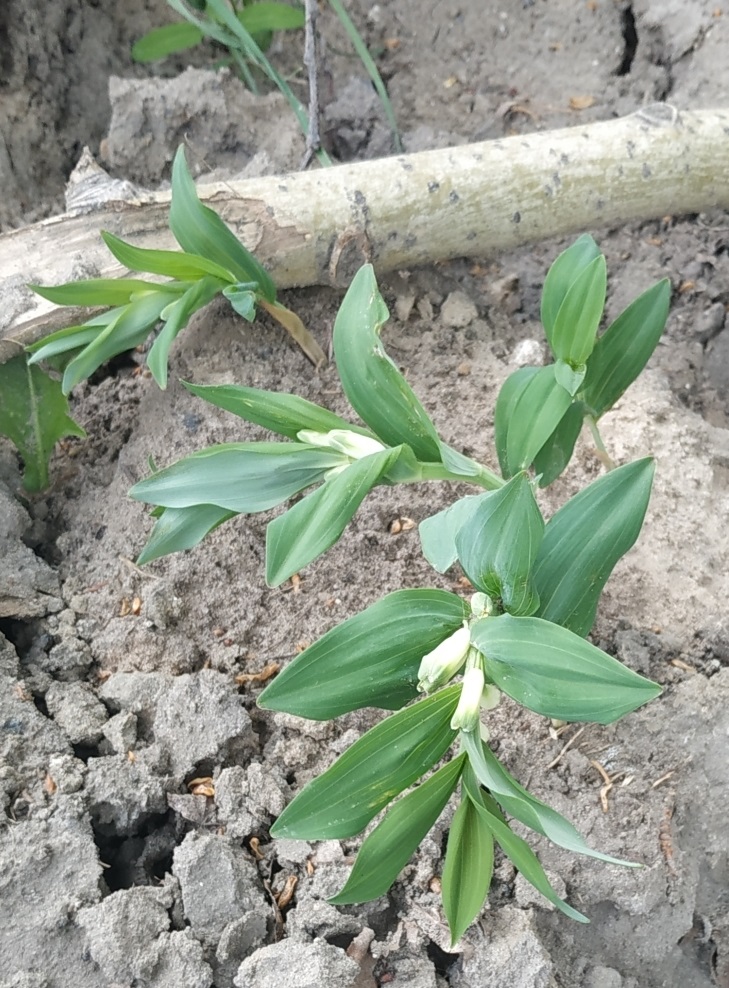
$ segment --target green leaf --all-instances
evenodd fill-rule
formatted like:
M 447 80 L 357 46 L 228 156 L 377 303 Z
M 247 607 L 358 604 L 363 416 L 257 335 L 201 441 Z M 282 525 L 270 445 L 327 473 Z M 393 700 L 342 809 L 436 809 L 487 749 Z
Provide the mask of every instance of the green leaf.
M 0 365 L 0 433 L 12 441 L 23 459 L 25 489 L 31 492 L 43 490 L 49 485 L 48 465 L 54 445 L 62 437 L 70 435 L 85 437 L 85 431 L 70 417 L 68 403 L 61 391 L 59 382 L 51 378 L 38 368 L 28 364 L 24 354 L 20 354 Z
M 540 604 L 530 574 L 544 533 L 544 522 L 538 507 L 527 475 L 523 472 L 518 474 L 503 487 L 480 499 L 474 510 L 456 534 L 455 540 L 459 560 L 471 583 L 494 599 L 500 599 L 505 610 L 514 614 L 532 614 Z
M 343 889 L 327 901 L 337 905 L 366 902 L 377 898 L 386 893 L 442 812 L 457 784 L 466 759 L 466 755 L 460 755 L 438 770 L 416 788 L 403 797 L 389 809 L 383 819 L 363 843 L 351 873 Z
M 485 656 L 485 673 L 497 687 L 527 708 L 545 716 L 566 721 L 589 721 L 602 724 L 611 723 L 660 694 L 661 688 L 567 629 L 539 618 L 502 616 L 478 620 L 471 627 L 471 641 Z
M 192 314 L 209 303 L 219 291 L 220 281 L 209 276 L 205 276 L 200 280 L 194 283 L 181 297 L 177 299 L 161 313 L 164 325 L 151 348 L 147 358 L 147 365 L 160 388 L 165 389 L 167 385 L 169 350 L 177 336 L 186 326 Z
M 362 435 L 372 435 L 369 431 L 350 423 L 324 408 L 298 396 L 235 385 L 205 386 L 182 382 L 189 391 L 216 406 L 231 412 L 246 421 L 252 422 L 295 441 L 300 430 L 326 432 L 336 429 L 345 429 Z
M 470 613 L 468 606 L 455 594 L 436 589 L 397 590 L 353 617 L 336 626 L 294 659 L 265 689 L 258 700 L 259 706 L 319 720 L 329 719 L 368 705 L 396 710 L 417 696 L 418 670 L 422 658 L 461 626 Z
M 223 295 L 230 303 L 234 311 L 243 318 L 252 323 L 256 314 L 256 294 L 254 290 L 251 290 L 251 286 L 256 287 L 255 283 L 244 283 L 230 286 L 223 290 Z
M 611 408 L 642 371 L 658 343 L 666 323 L 670 303 L 671 285 L 669 279 L 663 279 L 634 300 L 616 319 L 598 340 L 594 350 L 587 363 L 587 372 L 581 397 L 598 418 Z
M 183 508 L 165 508 L 157 519 L 146 545 L 137 560 L 137 565 L 143 565 L 157 558 L 176 552 L 192 548 L 201 542 L 207 535 L 221 524 L 233 517 L 237 514 L 215 505 L 201 504 Z
M 585 364 L 595 345 L 596 335 L 604 307 L 607 282 L 606 262 L 603 255 L 599 255 L 584 268 L 571 285 L 564 298 L 548 338 L 555 357 L 577 368 Z
M 271 0 L 257 0 L 249 6 L 245 6 L 237 12 L 238 19 L 245 29 L 252 34 L 291 29 L 297 29 L 304 26 L 304 13 L 302 9 L 278 2 L 271 2 Z
M 132 296 L 139 293 L 154 293 L 167 290 L 167 286 L 154 284 L 140 279 L 118 278 L 120 279 L 98 279 L 82 280 L 58 286 L 47 286 L 29 285 L 32 291 L 51 302 L 61 305 L 86 306 L 120 306 L 128 304 Z
M 615 469 L 595 481 L 567 502 L 548 522 L 533 572 L 534 580 L 540 599 L 539 617 L 563 626 L 582 636 L 587 635 L 593 624 L 600 594 L 616 563 L 633 545 L 640 531 L 649 501 L 654 465 L 649 457 Z
M 479 495 L 467 495 L 455 502 L 447 508 L 421 521 L 418 527 L 423 554 L 432 567 L 438 572 L 445 573 L 458 559 L 456 540 L 457 533 L 484 501 L 491 496 L 491 492 Z
M 559 312 L 570 288 L 580 274 L 595 260 L 600 256 L 600 250 L 591 236 L 583 234 L 570 247 L 560 254 L 550 268 L 544 283 L 541 304 L 541 317 L 545 332 L 550 343 Z
M 185 508 L 197 505 L 214 505 L 238 513 L 252 513 L 268 510 L 321 479 L 326 471 L 344 462 L 342 454 L 297 443 L 258 443 L 253 442 L 215 445 L 184 458 L 136 484 L 129 493 L 132 498 L 170 508 Z
M 560 385 L 566 389 L 573 398 L 576 394 L 581 386 L 586 374 L 586 364 L 573 365 L 559 358 L 555 364 L 555 378 Z
M 338 539 L 366 496 L 398 458 L 401 447 L 366 456 L 353 462 L 341 472 L 328 478 L 322 486 L 304 498 L 269 524 L 266 537 L 266 581 L 269 587 L 278 586 L 331 547 Z
M 69 363 L 64 372 L 62 384 L 64 393 L 68 394 L 79 382 L 92 374 L 104 363 L 118 354 L 128 351 L 143 343 L 159 321 L 162 312 L 170 303 L 170 295 L 163 291 L 142 295 L 123 308 L 116 319 L 107 326 Z
M 179 251 L 140 248 L 127 243 L 103 230 L 101 236 L 113 256 L 122 264 L 131 270 L 161 275 L 185 281 L 194 281 L 206 275 L 214 277 L 227 284 L 235 280 L 228 270 L 204 257 Z
M 482 909 L 493 876 L 494 850 L 492 833 L 468 796 L 463 797 L 457 809 L 450 827 L 442 878 L 442 900 L 451 935 L 451 944 L 455 945 Z
M 582 428 L 584 411 L 584 407 L 581 402 L 575 402 L 570 406 L 552 434 L 536 455 L 533 462 L 535 472 L 539 477 L 539 486 L 543 488 L 549 486 L 563 471 L 569 463 Z
M 570 918 L 582 923 L 589 923 L 588 919 L 559 897 L 551 885 L 541 865 L 533 851 L 525 841 L 514 833 L 506 822 L 494 799 L 480 789 L 470 770 L 466 768 L 464 772 L 464 784 L 469 798 L 479 815 L 484 825 L 489 829 L 504 852 L 523 876 L 549 901 Z
M 573 825 L 552 808 L 534 797 L 512 777 L 487 746 L 483 744 L 477 731 L 460 733 L 461 742 L 469 757 L 470 766 L 479 783 L 488 789 L 505 811 L 529 828 L 546 837 L 565 849 L 611 863 L 634 867 L 638 867 L 634 863 L 623 861 L 597 851 L 589 847 Z
M 555 379 L 554 364 L 541 368 L 521 368 L 507 378 L 497 400 L 495 412 L 495 428 L 497 452 L 504 477 L 512 477 L 521 470 L 527 469 L 559 424 L 572 402 L 571 396 Z
M 420 462 L 439 462 L 441 458 L 440 444 L 434 425 L 400 371 L 384 350 L 380 336 L 381 328 L 390 316 L 378 289 L 372 265 L 366 264 L 359 269 L 346 294 L 336 318 L 333 334 L 333 344 L 337 367 L 344 391 L 352 406 L 362 419 L 383 442 L 391 446 L 408 444 Z
M 276 302 L 276 288 L 269 275 L 253 256 L 240 242 L 217 214 L 200 201 L 185 160 L 184 149 L 180 147 L 175 156 L 172 173 L 172 195 L 169 222 L 173 234 L 183 250 L 209 259 L 233 274 L 239 282 L 256 282 L 260 292 L 269 302 Z
M 154 61 L 193 47 L 202 41 L 203 35 L 201 31 L 192 24 L 184 22 L 164 26 L 150 31 L 133 44 L 131 54 L 134 61 L 142 63 Z
M 388 717 L 361 737 L 325 772 L 306 786 L 286 808 L 270 830 L 275 838 L 312 839 L 346 838 L 357 834 L 397 795 L 411 785 L 441 759 L 452 743 L 456 733 L 449 726 L 460 692 L 460 684 L 443 689 Z

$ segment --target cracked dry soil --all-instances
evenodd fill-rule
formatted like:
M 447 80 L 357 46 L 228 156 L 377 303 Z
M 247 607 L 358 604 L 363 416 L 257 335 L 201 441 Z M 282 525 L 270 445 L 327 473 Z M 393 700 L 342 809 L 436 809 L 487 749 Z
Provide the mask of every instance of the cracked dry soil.
M 554 912 L 500 859 L 486 910 L 455 950 L 450 949 L 437 889 L 449 813 L 433 830 L 388 896 L 363 906 L 335 909 L 325 901 L 344 881 L 359 841 L 271 842 L 268 829 L 290 797 L 380 717 L 366 710 L 325 725 L 256 710 L 257 673 L 285 661 L 332 625 L 399 586 L 457 585 L 458 573 L 435 578 L 419 556 L 417 530 L 393 521 L 424 518 L 467 491 L 428 486 L 373 492 L 338 546 L 303 572 L 298 587 L 263 587 L 264 516 L 237 519 L 191 553 L 135 568 L 151 519 L 125 495 L 153 458 L 162 464 L 212 442 L 258 437 L 260 432 L 196 401 L 176 383 L 161 395 L 133 355 L 116 362 L 73 395 L 73 411 L 90 438 L 62 444 L 55 457 L 53 489 L 36 499 L 23 496 L 13 449 L 0 448 L 0 807 L 0 984 L 17 988 L 377 986 L 420 988 L 705 988 L 729 985 L 729 720 L 727 523 L 729 502 L 729 222 L 725 215 L 673 217 L 664 221 L 595 233 L 608 258 L 610 316 L 658 277 L 670 277 L 675 294 L 666 334 L 646 373 L 605 421 L 604 436 L 619 462 L 652 453 L 658 466 L 654 497 L 639 545 L 617 567 L 601 606 L 593 640 L 666 687 L 662 698 L 613 727 L 573 727 L 555 739 L 544 720 L 504 703 L 490 725 L 500 756 L 523 783 L 574 821 L 593 845 L 645 865 L 629 871 L 575 858 L 543 842 L 537 848 L 553 881 L 593 922 L 581 928 Z M 383 70 L 409 151 L 605 119 L 662 98 L 684 110 L 726 103 L 729 8 L 719 2 L 526 0 L 515 4 L 360 0 L 349 5 Z M 166 64 L 163 84 L 127 61 L 128 40 L 167 17 L 164 3 L 9 3 L 0 14 L 0 167 L 5 193 L 0 214 L 6 227 L 58 210 L 64 181 L 85 143 L 117 177 L 154 185 L 168 178 L 172 152 L 184 136 L 198 169 L 275 171 L 297 166 L 302 144 L 285 112 L 246 98 L 230 79 Z M 384 339 L 448 441 L 490 463 L 493 402 L 503 378 L 528 354 L 542 354 L 538 296 L 546 269 L 564 242 L 401 274 L 382 285 L 393 315 Z M 345 406 L 333 367 L 316 374 L 273 324 L 242 325 L 216 303 L 181 336 L 171 366 L 171 381 L 239 382 L 297 393 L 343 412 Z M 328 42 L 324 128 L 333 153 L 346 160 L 389 153 L 389 135 L 376 101 L 328 12 L 319 17 Z M 289 292 L 287 301 L 326 345 L 340 296 L 331 290 Z M 543 498 L 547 513 L 601 470 L 593 449 L 583 442 L 569 471 Z M 293 40 L 275 54 L 284 67 L 300 64 Z M 111 80 L 109 105 L 102 98 L 110 71 L 131 81 Z

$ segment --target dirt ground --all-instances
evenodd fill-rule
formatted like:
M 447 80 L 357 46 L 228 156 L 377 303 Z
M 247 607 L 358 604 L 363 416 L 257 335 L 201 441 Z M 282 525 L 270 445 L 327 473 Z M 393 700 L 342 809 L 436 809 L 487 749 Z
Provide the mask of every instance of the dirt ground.
M 658 460 L 655 490 L 643 534 L 608 584 L 592 640 L 665 687 L 662 697 L 613 727 L 572 727 L 556 738 L 545 720 L 503 703 L 489 725 L 498 755 L 528 788 L 569 817 L 595 847 L 645 865 L 632 871 L 574 857 L 541 841 L 537 850 L 556 887 L 592 920 L 585 928 L 556 913 L 501 859 L 484 913 L 452 950 L 437 895 L 448 812 L 385 898 L 338 910 L 324 901 L 342 885 L 359 841 L 271 842 L 268 829 L 289 798 L 379 717 L 367 710 L 325 725 L 256 710 L 256 683 L 240 686 L 234 678 L 286 660 L 333 625 L 398 587 L 454 586 L 459 574 L 433 575 L 420 555 L 416 528 L 390 534 L 395 518 L 423 519 L 468 489 L 429 485 L 374 491 L 336 547 L 302 572 L 300 585 L 268 590 L 262 574 L 267 515 L 240 518 L 220 528 L 197 550 L 138 569 L 133 562 L 152 527 L 147 511 L 125 495 L 152 458 L 161 465 L 210 443 L 260 437 L 262 432 L 192 398 L 177 382 L 240 383 L 295 393 L 347 414 L 334 366 L 316 373 L 273 323 L 244 324 L 217 302 L 195 320 L 173 351 L 170 390 L 161 394 L 134 354 L 118 360 L 73 394 L 72 409 L 89 439 L 64 443 L 54 457 L 52 490 L 34 499 L 23 497 L 14 450 L 0 446 L 0 809 L 0 985 L 21 988 L 371 986 L 422 988 L 729 988 L 729 615 L 729 325 L 729 221 L 725 215 L 672 216 L 669 203 L 663 220 L 630 228 L 592 231 L 609 259 L 609 316 L 657 279 L 668 275 L 675 290 L 666 334 L 643 377 L 604 421 L 604 439 L 619 463 L 651 453 Z M 348 6 L 381 65 L 408 151 L 608 119 L 661 99 L 683 110 L 725 106 L 729 77 L 729 6 L 719 1 L 524 0 L 510 5 L 481 0 L 353 0 Z M 58 0 L 54 6 L 10 1 L 0 13 L 0 219 L 7 228 L 60 209 L 65 180 L 85 144 L 115 176 L 154 186 L 167 180 L 174 148 L 185 139 L 197 169 L 279 171 L 297 167 L 304 145 L 276 96 L 251 100 L 232 79 L 166 64 L 161 81 L 128 61 L 129 40 L 170 16 L 161 0 L 119 5 Z M 402 273 L 382 285 L 393 315 L 384 340 L 448 441 L 493 467 L 492 408 L 501 382 L 540 337 L 539 296 L 545 272 L 565 241 L 491 258 L 474 258 Z M 391 141 L 379 105 L 329 11 L 319 17 L 327 42 L 324 129 L 332 153 L 344 161 L 387 154 Z M 286 296 L 326 349 L 340 296 L 331 290 L 307 289 Z M 543 497 L 547 514 L 602 470 L 591 445 L 583 439 L 568 472 Z M 304 95 L 299 39 L 276 45 L 274 54 Z

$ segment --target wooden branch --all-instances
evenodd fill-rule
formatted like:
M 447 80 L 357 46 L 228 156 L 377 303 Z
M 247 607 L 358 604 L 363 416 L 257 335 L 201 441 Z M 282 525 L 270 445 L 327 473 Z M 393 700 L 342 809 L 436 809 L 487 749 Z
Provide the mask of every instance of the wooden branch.
M 271 272 L 280 288 L 317 284 L 345 286 L 363 261 L 372 260 L 378 273 L 462 256 L 483 257 L 549 237 L 633 221 L 729 207 L 729 109 L 680 113 L 667 104 L 655 104 L 622 119 L 302 173 L 199 186 L 199 191 Z M 95 168 L 97 190 L 89 200 L 73 195 L 74 211 L 0 236 L 0 362 L 28 343 L 87 315 L 55 307 L 26 291 L 24 282 L 55 284 L 81 277 L 115 277 L 123 273 L 99 239 L 102 228 L 143 247 L 174 248 L 167 224 L 169 192 L 145 193 L 100 176 Z

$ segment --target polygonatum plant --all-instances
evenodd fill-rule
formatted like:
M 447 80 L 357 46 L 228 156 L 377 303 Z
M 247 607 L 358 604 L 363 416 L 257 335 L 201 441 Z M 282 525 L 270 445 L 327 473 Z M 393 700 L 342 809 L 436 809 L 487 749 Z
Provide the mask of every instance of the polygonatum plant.
M 391 711 L 293 799 L 273 825 L 272 836 L 303 839 L 351 838 L 369 828 L 349 878 L 332 903 L 361 902 L 384 895 L 457 790 L 460 794 L 450 829 L 442 877 L 443 908 L 455 943 L 479 913 L 490 885 L 496 845 L 547 899 L 576 921 L 587 919 L 557 895 L 529 844 L 511 828 L 509 818 L 566 849 L 616 864 L 626 864 L 591 848 L 567 820 L 520 785 L 491 750 L 485 717 L 503 694 L 538 714 L 567 722 L 611 723 L 659 694 L 660 688 L 587 641 L 601 592 L 618 559 L 635 543 L 647 509 L 654 469 L 649 457 L 609 469 L 545 521 L 534 493 L 566 467 L 584 419 L 597 436 L 597 422 L 640 373 L 656 345 L 667 316 L 671 286 L 664 280 L 642 294 L 598 337 L 605 296 L 605 262 L 593 240 L 585 235 L 556 260 L 545 281 L 541 317 L 555 361 L 546 367 L 520 368 L 505 381 L 496 404 L 495 437 L 501 477 L 444 442 L 426 411 L 382 346 L 380 331 L 388 316 L 370 266 L 357 273 L 336 319 L 332 343 L 343 390 L 363 424 L 349 422 L 302 398 L 241 387 L 187 387 L 199 396 L 279 435 L 282 441 L 222 444 L 189 456 L 136 484 L 131 496 L 156 505 L 157 522 L 141 561 L 191 546 L 232 515 L 266 510 L 308 490 L 294 505 L 267 525 L 266 572 L 269 585 L 279 585 L 335 543 L 371 487 L 429 480 L 467 481 L 480 489 L 419 524 L 424 557 L 441 574 L 458 562 L 474 591 L 468 599 L 443 589 L 398 589 L 333 628 L 290 662 L 259 696 L 260 707 L 323 721 L 367 706 Z
M 62 387 L 64 395 L 113 357 L 143 344 L 161 326 L 147 354 L 147 365 L 161 389 L 167 385 L 169 351 L 179 333 L 186 327 L 192 315 L 221 293 L 241 317 L 253 322 L 257 306 L 265 310 L 285 328 L 314 363 L 325 363 L 326 357 L 297 315 L 278 303 L 276 288 L 269 274 L 214 211 L 200 202 L 181 147 L 173 162 L 169 226 L 182 250 L 153 250 L 134 246 L 105 231 L 101 237 L 117 261 L 131 271 L 142 272 L 170 279 L 166 281 L 150 281 L 134 278 L 101 278 L 82 280 L 58 286 L 30 286 L 35 292 L 55 304 L 106 308 L 80 325 L 66 327 L 29 346 L 31 365 L 45 360 L 63 369 Z

